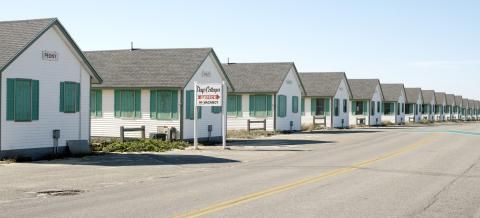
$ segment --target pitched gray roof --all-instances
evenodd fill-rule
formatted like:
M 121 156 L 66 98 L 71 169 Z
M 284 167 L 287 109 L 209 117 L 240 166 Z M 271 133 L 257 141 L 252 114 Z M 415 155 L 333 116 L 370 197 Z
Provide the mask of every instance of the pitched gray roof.
M 348 79 L 348 82 L 350 86 L 350 88 L 352 92 L 352 99 L 359 100 L 365 100 L 372 99 L 376 89 L 377 85 L 380 85 L 380 81 L 377 79 Z M 383 99 L 383 91 L 381 94 Z M 381 86 L 380 89 L 381 91 Z
M 423 102 L 423 95 L 421 95 L 421 88 L 405 88 L 406 93 L 407 97 L 407 103 L 412 104 L 416 104 L 419 99 L 419 95 L 422 99 Z
M 474 108 L 475 106 L 475 101 L 471 99 L 469 99 L 469 106 L 470 108 Z
M 447 105 L 451 106 L 455 105 L 455 96 L 452 94 L 446 94 L 446 99 Z
M 343 79 L 347 84 L 348 92 L 351 93 L 347 80 L 346 76 L 344 72 L 313 72 L 303 73 L 299 73 L 302 82 L 305 88 L 306 92 L 306 96 L 329 97 L 334 97 Z
M 0 22 L 0 73 L 20 55 L 41 36 L 54 25 L 56 25 L 64 35 L 66 39 L 67 39 L 90 70 L 91 76 L 94 77 L 94 82 L 102 83 L 102 80 L 94 69 L 86 59 L 80 50 L 77 45 L 66 31 L 57 18 L 48 18 L 46 19 L 23 20 L 11 21 L 6 21 Z
M 430 102 L 434 101 L 435 104 L 436 102 L 435 98 L 435 94 L 434 90 L 420 90 L 422 91 L 423 101 L 424 99 L 424 104 L 426 103 L 430 104 Z
M 480 109 L 480 101 L 475 101 L 475 105 L 477 109 Z
M 104 83 L 93 87 L 158 87 L 181 88 L 185 87 L 195 73 L 211 52 L 214 52 L 212 48 L 186 48 L 184 49 L 145 49 L 123 50 L 97 51 L 91 51 L 85 52 L 86 56 L 104 79 Z
M 384 101 L 393 102 L 397 102 L 401 95 L 403 89 L 403 93 L 404 91 L 404 85 L 402 84 L 381 84 L 382 91 L 384 96 Z
M 235 88 L 235 92 L 242 93 L 252 92 L 263 93 L 274 93 L 278 92 L 286 77 L 291 69 L 294 68 L 302 90 L 304 93 L 304 88 L 301 82 L 293 62 L 281 62 L 277 63 L 235 63 L 223 64 L 223 67 L 229 78 Z
M 13 21 L 8 21 L 0 22 L 0 69 L 2 69 L 36 38 L 40 34 L 48 28 L 56 19 L 54 18 L 50 18 L 46 19 L 29 20 Z
M 435 92 L 435 98 L 436 104 L 443 104 L 444 101 L 446 101 L 446 94 L 443 92 Z
M 463 100 L 462 96 L 455 96 L 455 105 L 458 106 L 462 106 Z
M 467 99 L 463 98 L 462 101 L 462 107 L 467 108 L 469 107 L 469 99 Z

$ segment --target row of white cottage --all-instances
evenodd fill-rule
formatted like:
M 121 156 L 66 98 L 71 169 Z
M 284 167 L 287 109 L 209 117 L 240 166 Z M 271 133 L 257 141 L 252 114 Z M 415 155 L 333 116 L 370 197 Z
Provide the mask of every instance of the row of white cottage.
M 432 120 L 477 119 L 480 114 L 480 102 L 464 99 L 460 96 L 448 95 L 418 88 L 406 88 L 401 84 L 381 84 L 378 79 L 347 79 L 345 73 L 298 73 L 294 63 L 237 63 L 221 64 L 212 48 L 184 49 L 138 49 L 82 52 L 56 18 L 48 19 L 0 22 L 1 119 L 0 140 L 0 158 L 14 156 L 27 156 L 35 158 L 51 153 L 53 148 L 62 153 L 70 143 L 89 143 L 91 136 L 106 137 L 120 137 L 120 127 L 136 127 L 145 126 L 146 135 L 158 132 L 160 128 L 174 128 L 178 138 L 188 140 L 193 138 L 193 83 L 224 83 L 229 95 L 225 99 L 227 110 L 227 126 L 229 130 L 244 130 L 249 128 L 263 128 L 269 131 L 298 131 L 305 125 L 320 124 L 327 127 L 344 128 L 356 125 L 378 125 L 384 122 L 400 124 L 407 122 L 418 122 L 422 119 Z M 221 137 L 222 107 L 203 107 L 197 109 L 199 136 L 201 140 L 216 140 Z M 139 132 L 127 132 L 126 137 L 140 137 Z

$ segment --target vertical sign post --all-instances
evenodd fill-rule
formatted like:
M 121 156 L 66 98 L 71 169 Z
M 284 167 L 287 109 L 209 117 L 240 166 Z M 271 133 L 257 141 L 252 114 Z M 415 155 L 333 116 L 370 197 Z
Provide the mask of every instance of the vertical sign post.
M 198 150 L 198 143 L 197 130 L 197 126 L 196 122 L 197 118 L 197 83 L 195 80 L 194 85 L 194 108 L 193 117 L 194 133 L 194 149 L 197 150 Z
M 225 149 L 226 149 L 226 116 L 227 112 L 226 103 L 227 96 L 225 95 L 226 91 L 224 90 L 227 90 L 225 85 L 225 81 L 222 81 L 222 94 L 221 92 L 222 98 L 222 111 L 221 109 L 222 115 L 222 148 Z

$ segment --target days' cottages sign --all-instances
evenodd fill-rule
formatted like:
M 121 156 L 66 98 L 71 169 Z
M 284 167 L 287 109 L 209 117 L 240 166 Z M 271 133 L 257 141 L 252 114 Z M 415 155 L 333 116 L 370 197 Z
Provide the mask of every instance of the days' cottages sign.
M 195 90 L 196 92 L 196 106 L 222 106 L 222 84 L 196 84 Z

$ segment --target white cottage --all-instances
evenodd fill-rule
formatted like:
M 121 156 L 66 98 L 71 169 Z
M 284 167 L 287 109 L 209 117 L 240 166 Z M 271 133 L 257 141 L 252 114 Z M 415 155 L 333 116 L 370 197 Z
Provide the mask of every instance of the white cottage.
M 446 94 L 443 92 L 435 92 L 435 103 L 436 101 L 435 110 L 435 120 L 438 121 L 445 121 L 445 117 L 446 99 Z
M 462 107 L 463 101 L 463 100 L 462 96 L 455 96 L 455 105 L 453 111 L 454 120 L 462 120 L 462 111 L 463 105 Z
M 423 102 L 423 97 L 422 92 L 420 88 L 405 88 L 405 89 L 407 96 L 407 104 L 405 109 L 406 113 L 406 118 L 405 116 L 406 122 L 418 122 L 422 119 L 422 115 L 423 107 L 422 107 L 424 100 Z
M 302 125 L 313 125 L 313 123 L 323 125 L 329 128 L 345 128 L 349 126 L 349 104 L 351 97 L 351 92 L 345 72 L 331 72 L 323 73 L 300 73 L 300 77 L 305 88 L 306 93 L 301 102 Z
M 55 18 L 44 19 L 0 22 L 0 41 L 1 105 L 0 158 L 15 157 L 22 157 L 36 159 L 55 153 L 62 153 L 67 151 L 67 146 L 71 143 L 88 145 L 90 137 L 89 100 L 91 83 L 101 83 L 102 80 L 88 62 L 76 44 L 59 21 Z
M 349 79 L 348 83 L 350 86 L 352 93 L 351 111 L 349 121 L 351 125 L 367 125 L 371 126 L 380 125 L 382 116 L 381 107 L 384 97 L 380 82 L 378 79 Z
M 455 106 L 455 96 L 452 94 L 446 94 L 446 102 L 445 115 L 445 119 L 449 121 L 455 120 L 454 119 L 454 110 L 453 110 Z
M 145 126 L 146 137 L 165 132 L 172 133 L 172 137 L 187 140 L 193 140 L 194 82 L 203 83 L 220 83 L 224 80 L 228 89 L 232 90 L 231 84 L 212 48 L 194 48 L 190 49 L 141 49 L 85 52 L 87 57 L 104 80 L 103 84 L 92 86 L 92 105 L 91 110 L 92 136 L 107 137 L 120 137 L 120 128 L 138 128 Z M 198 120 L 197 124 L 199 141 L 219 141 L 222 135 L 221 126 L 222 119 L 221 107 L 203 107 L 198 109 Z M 126 132 L 125 137 L 140 137 L 141 132 Z
M 301 129 L 301 123 L 300 100 L 305 91 L 295 66 L 294 63 L 289 62 L 285 63 L 236 63 L 222 64 L 225 70 L 235 88 L 235 92 L 228 95 L 228 118 L 227 125 L 229 130 L 263 129 L 265 126 L 267 131 L 296 131 Z
M 475 101 L 475 120 L 477 120 L 477 122 L 480 118 L 480 101 Z
M 469 105 L 469 99 L 467 99 L 463 98 L 462 101 L 462 117 L 464 121 L 468 121 L 470 118 L 469 113 L 468 115 Z
M 469 108 L 468 110 L 469 120 L 475 120 L 475 112 L 474 114 L 475 106 L 475 101 L 471 99 L 470 98 L 468 102 Z
M 383 111 L 382 118 L 382 122 L 390 123 L 395 124 L 401 124 L 405 123 L 405 108 L 406 96 L 405 89 L 403 84 L 380 84 L 384 95 L 384 99 L 382 111 Z
M 431 121 L 435 121 L 435 107 L 436 103 L 435 92 L 434 90 L 422 90 L 422 94 L 424 102 L 423 101 L 422 119 L 425 120 Z

